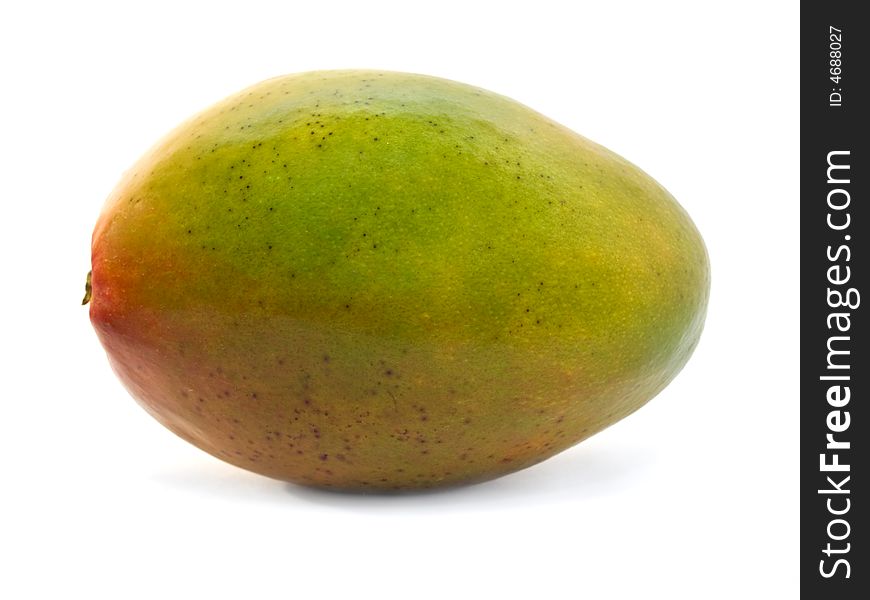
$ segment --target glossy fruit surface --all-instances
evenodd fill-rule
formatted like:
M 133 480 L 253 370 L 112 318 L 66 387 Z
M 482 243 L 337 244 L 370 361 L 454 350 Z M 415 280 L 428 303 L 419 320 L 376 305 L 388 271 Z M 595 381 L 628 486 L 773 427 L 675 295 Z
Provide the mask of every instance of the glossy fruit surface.
M 303 484 L 348 489 L 406 489 L 478 481 L 526 467 L 567 448 L 634 411 L 661 390 L 685 364 L 701 332 L 710 287 L 706 248 L 690 219 L 667 191 L 631 163 L 512 100 L 471 86 L 425 76 L 369 71 L 326 71 L 279 77 L 253 86 L 199 114 L 167 136 L 127 173 L 107 202 L 93 234 L 91 318 L 113 367 L 131 393 L 155 418 L 183 438 L 223 460 L 258 473 Z

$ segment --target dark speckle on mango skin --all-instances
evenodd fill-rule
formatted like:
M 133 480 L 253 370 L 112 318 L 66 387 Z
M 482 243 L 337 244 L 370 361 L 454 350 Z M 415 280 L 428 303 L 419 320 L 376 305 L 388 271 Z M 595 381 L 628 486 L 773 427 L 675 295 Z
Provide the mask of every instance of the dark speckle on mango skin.
M 93 235 L 91 319 L 117 373 L 138 402 L 175 433 L 225 461 L 268 476 L 308 485 L 355 490 L 401 490 L 481 481 L 532 465 L 588 437 L 642 406 L 676 375 L 694 349 L 701 331 L 710 284 L 704 244 L 686 213 L 660 185 L 623 159 L 510 99 L 470 86 L 424 76 L 368 71 L 336 71 L 295 75 L 268 80 L 219 103 L 188 121 L 142 158 L 109 198 Z

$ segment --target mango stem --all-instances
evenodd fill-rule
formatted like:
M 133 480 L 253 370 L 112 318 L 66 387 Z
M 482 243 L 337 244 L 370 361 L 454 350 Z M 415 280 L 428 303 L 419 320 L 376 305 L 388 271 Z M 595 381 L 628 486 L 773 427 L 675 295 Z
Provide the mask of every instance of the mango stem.
M 92 295 L 92 286 L 91 281 L 92 273 L 93 272 L 89 271 L 86 278 L 85 291 L 85 295 L 82 301 L 82 305 L 88 304 L 91 299 Z

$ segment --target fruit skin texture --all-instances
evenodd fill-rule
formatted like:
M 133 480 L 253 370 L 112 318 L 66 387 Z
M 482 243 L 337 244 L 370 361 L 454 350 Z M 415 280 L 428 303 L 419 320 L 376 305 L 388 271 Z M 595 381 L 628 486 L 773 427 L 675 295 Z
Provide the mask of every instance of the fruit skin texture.
M 701 333 L 710 288 L 706 247 L 689 217 L 664 188 L 626 160 L 510 99 L 471 86 L 425 76 L 375 71 L 325 71 L 280 77 L 257 84 L 199 114 L 168 135 L 127 173 L 106 203 L 93 235 L 91 319 L 114 369 L 133 396 L 159 421 L 183 438 L 224 461 L 267 476 L 302 484 L 351 490 L 412 489 L 485 480 L 532 465 L 575 444 L 636 410 L 659 392 L 686 363 Z

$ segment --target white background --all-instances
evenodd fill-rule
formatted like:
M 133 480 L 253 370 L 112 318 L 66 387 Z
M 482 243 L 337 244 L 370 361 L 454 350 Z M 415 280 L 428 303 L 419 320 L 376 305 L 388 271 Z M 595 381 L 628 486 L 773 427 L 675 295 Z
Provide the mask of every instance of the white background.
M 3 349 L 0 524 L 0 597 L 7 598 L 499 598 L 795 598 L 798 590 L 798 10 L 796 2 L 482 2 L 175 2 L 28 2 L 0 13 L 2 77 L 0 136 Z M 120 176 L 152 143 L 184 118 L 248 84 L 282 73 L 353 66 L 427 73 L 467 82 L 510 96 L 620 153 L 657 178 L 682 202 L 705 237 L 712 260 L 713 288 L 706 331 L 694 357 L 674 383 L 644 409 L 592 439 L 534 468 L 476 487 L 405 497 L 346 496 L 312 491 L 269 480 L 226 465 L 175 438 L 143 412 L 116 381 L 79 302 L 89 264 L 89 237 L 102 203 Z

